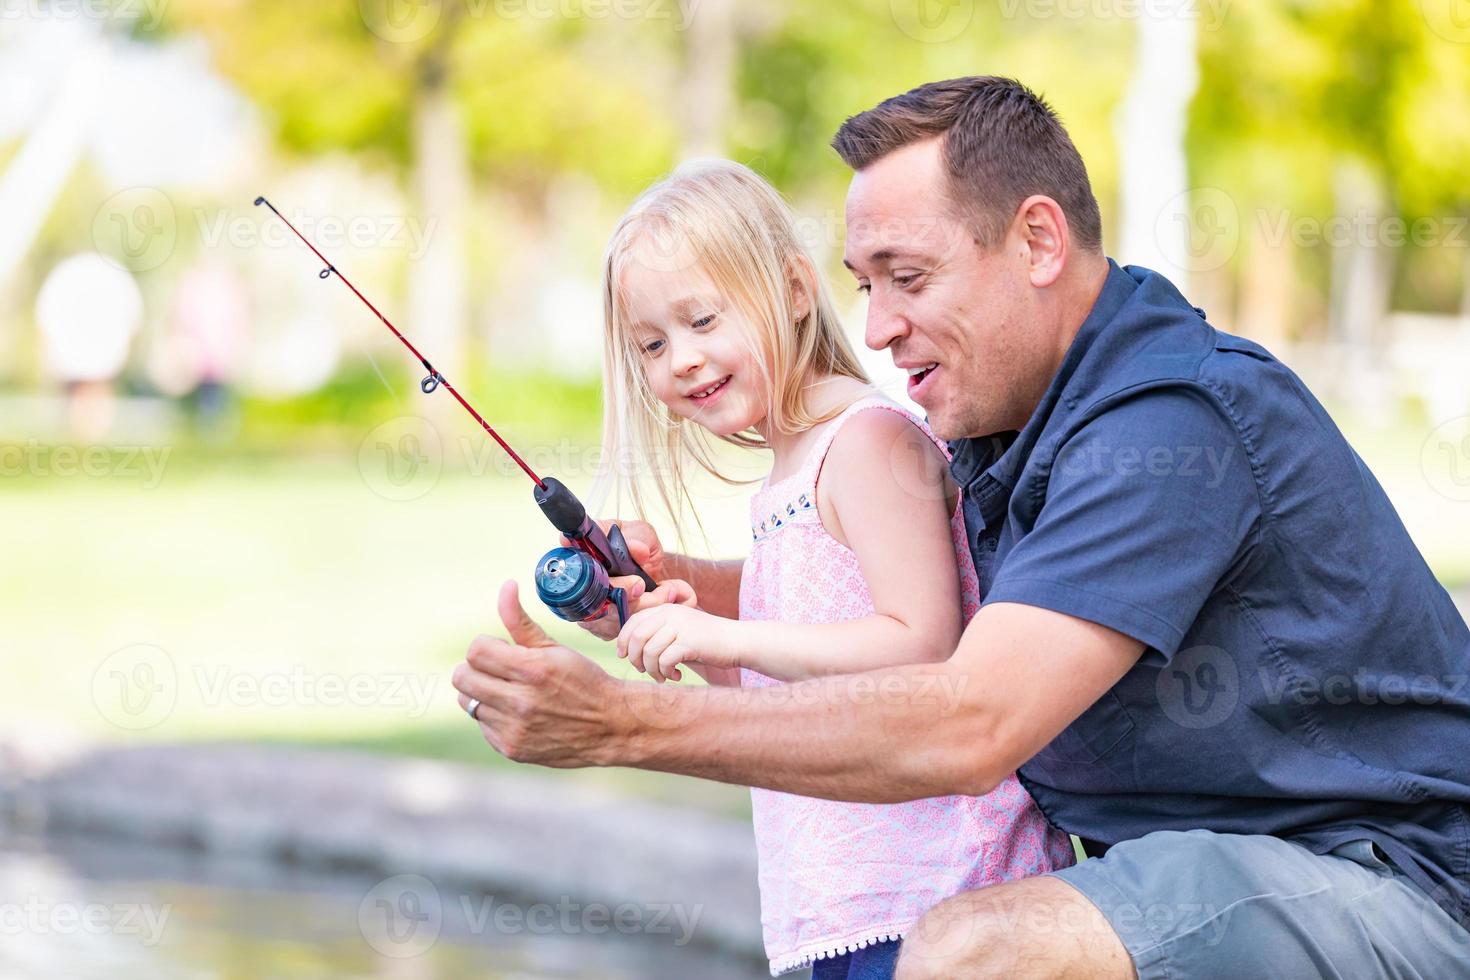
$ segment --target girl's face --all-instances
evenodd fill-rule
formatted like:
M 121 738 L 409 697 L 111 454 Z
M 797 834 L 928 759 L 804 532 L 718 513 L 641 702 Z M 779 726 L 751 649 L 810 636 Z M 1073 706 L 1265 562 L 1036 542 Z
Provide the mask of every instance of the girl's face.
M 694 421 L 720 436 L 732 435 L 755 426 L 767 416 L 765 373 L 753 350 L 751 324 L 737 305 L 724 297 L 697 264 L 674 270 L 640 245 L 630 256 L 620 283 L 632 335 L 654 394 L 676 415 Z

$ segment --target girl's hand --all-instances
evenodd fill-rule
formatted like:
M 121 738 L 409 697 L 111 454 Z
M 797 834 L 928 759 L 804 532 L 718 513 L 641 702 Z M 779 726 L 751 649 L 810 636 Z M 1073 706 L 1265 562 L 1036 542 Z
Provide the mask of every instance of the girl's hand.
M 689 662 L 725 669 L 739 667 L 738 657 L 732 648 L 736 622 L 706 613 L 690 605 L 670 603 L 641 611 L 630 617 L 617 638 L 619 657 L 626 657 L 633 666 L 659 682 L 683 679 L 678 664 Z

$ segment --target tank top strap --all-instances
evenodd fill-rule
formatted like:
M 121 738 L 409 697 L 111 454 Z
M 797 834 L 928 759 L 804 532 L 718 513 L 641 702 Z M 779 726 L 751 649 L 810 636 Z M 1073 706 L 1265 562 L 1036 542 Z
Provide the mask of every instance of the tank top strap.
M 804 489 L 814 490 L 826 457 L 842 427 L 855 416 L 865 411 L 877 409 L 890 411 L 905 418 L 917 427 L 943 454 L 946 460 L 950 459 L 950 453 L 946 444 L 933 434 L 924 420 L 905 407 L 883 395 L 874 395 L 859 399 L 837 416 L 821 435 L 803 464 L 801 483 Z

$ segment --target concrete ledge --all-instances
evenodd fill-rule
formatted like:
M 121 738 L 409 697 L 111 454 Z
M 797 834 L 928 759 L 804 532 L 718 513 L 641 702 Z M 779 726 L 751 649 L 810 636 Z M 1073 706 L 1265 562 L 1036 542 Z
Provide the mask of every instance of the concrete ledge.
M 89 749 L 65 760 L 43 760 L 0 744 L 0 820 L 25 830 L 75 832 L 319 868 L 343 867 L 389 875 L 419 873 L 439 885 L 518 894 L 540 901 L 565 896 L 582 903 L 674 903 L 700 908 L 696 940 L 746 956 L 762 956 L 753 834 L 744 822 L 615 795 L 544 775 L 494 772 L 458 765 L 334 751 L 224 744 Z

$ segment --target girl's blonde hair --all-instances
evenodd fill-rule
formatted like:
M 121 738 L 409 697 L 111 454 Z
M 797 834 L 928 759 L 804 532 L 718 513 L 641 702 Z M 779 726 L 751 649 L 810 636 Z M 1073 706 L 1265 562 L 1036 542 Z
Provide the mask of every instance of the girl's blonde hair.
M 797 433 L 837 416 L 842 406 L 820 413 L 810 408 L 809 387 L 815 377 L 842 376 L 869 382 L 844 334 L 828 289 L 798 237 L 792 213 L 777 191 L 749 168 L 724 159 L 689 162 L 642 193 L 612 234 L 604 264 L 605 353 L 604 362 L 604 474 L 599 490 L 629 491 L 638 515 L 647 515 L 647 497 L 638 474 L 647 473 L 669 518 L 678 526 L 681 514 L 693 511 L 687 484 L 691 462 L 729 485 L 745 482 L 720 471 L 709 431 L 670 412 L 653 393 L 621 284 L 630 262 L 652 262 L 667 270 L 696 268 L 711 280 L 725 301 L 737 304 L 752 327 L 748 339 L 757 363 L 764 365 L 768 432 Z M 717 439 L 744 447 L 764 448 L 765 440 L 752 429 Z M 807 314 L 798 317 L 794 291 L 803 290 L 809 301 Z

